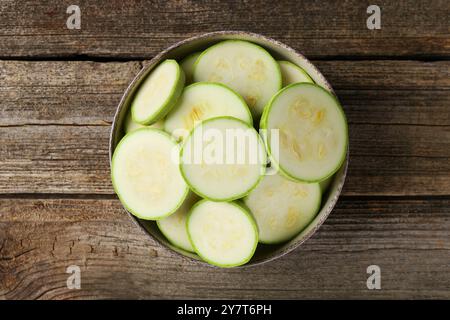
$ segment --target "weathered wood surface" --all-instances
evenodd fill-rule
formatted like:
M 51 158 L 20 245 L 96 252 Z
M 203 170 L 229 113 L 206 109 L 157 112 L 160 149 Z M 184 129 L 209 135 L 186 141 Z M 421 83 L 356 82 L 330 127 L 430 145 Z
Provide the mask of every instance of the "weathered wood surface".
M 221 270 L 195 265 L 156 246 L 126 215 L 116 199 L 12 199 L 0 199 L 0 298 L 16 299 L 123 298 L 305 298 L 450 298 L 450 254 L 450 201 L 446 199 L 429 200 L 394 198 L 386 201 L 348 198 L 341 199 L 333 213 L 319 231 L 303 246 L 287 256 L 265 265 L 244 269 Z M 369 291 L 366 286 L 366 267 L 373 264 L 379 265 L 382 271 L 382 290 Z M 67 290 L 65 269 L 70 265 L 81 266 L 81 290 Z
M 139 62 L 112 63 L 88 62 L 61 62 L 0 61 L 0 135 L 2 142 L 0 150 L 0 193 L 56 193 L 113 194 L 109 175 L 108 144 L 110 125 L 115 109 L 125 88 L 141 67 Z M 448 61 L 434 62 L 400 61 L 317 61 L 318 66 L 331 81 L 344 105 L 350 126 L 350 141 L 351 159 L 348 180 L 345 186 L 344 195 L 450 195 L 450 65 Z
M 276 38 L 302 51 L 307 55 L 316 57 L 355 56 L 424 56 L 449 57 L 450 35 L 449 29 L 450 3 L 446 0 L 413 0 L 393 1 L 381 0 L 376 2 L 382 9 L 381 30 L 368 30 L 366 24 L 368 3 L 359 1 L 299 1 L 295 0 L 211 1 L 175 0 L 139 1 L 103 0 L 94 2 L 82 0 L 76 2 L 81 8 L 81 30 L 68 30 L 66 26 L 68 3 L 49 0 L 39 1 L 1 0 L 0 5 L 0 57 L 18 58 L 67 57 L 81 56 L 129 59 L 146 59 L 178 40 L 210 31 L 227 30 L 242 30 L 255 32 Z
M 450 298 L 450 21 L 450 2 L 446 0 L 376 1 L 382 11 L 382 29 L 373 31 L 366 29 L 367 3 L 356 1 L 219 1 L 161 0 L 155 1 L 81 0 L 82 30 L 68 30 L 66 9 L 69 4 L 50 0 L 36 1 L 0 0 L 0 299 L 167 298 Z M 344 106 L 350 126 L 350 166 L 343 194 L 331 216 L 314 236 L 291 254 L 262 266 L 245 269 L 219 270 L 195 265 L 158 246 L 128 218 L 113 192 L 109 178 L 108 143 L 111 120 L 123 91 L 144 64 L 159 51 L 177 41 L 206 32 L 219 30 L 247 30 L 275 38 L 302 52 L 313 61 L 330 81 Z M 74 263 L 82 269 L 82 290 L 67 290 L 65 269 Z M 366 268 L 372 264 L 380 265 L 382 273 L 382 290 L 368 290 Z

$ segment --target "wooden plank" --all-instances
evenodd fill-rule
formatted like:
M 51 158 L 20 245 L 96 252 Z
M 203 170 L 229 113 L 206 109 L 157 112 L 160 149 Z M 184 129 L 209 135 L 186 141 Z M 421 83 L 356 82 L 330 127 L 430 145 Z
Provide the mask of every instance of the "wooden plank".
M 0 135 L 2 143 L 0 147 L 0 193 L 113 193 L 110 181 L 108 151 L 110 126 L 67 126 L 39 125 L 37 126 L 26 126 L 0 127 Z
M 125 89 L 140 69 L 142 63 L 136 62 L 116 63 L 45 61 L 34 62 L 22 61 L 0 61 L 0 126 L 31 124 L 49 124 L 98 125 L 111 123 L 117 105 Z M 403 115 L 418 117 L 413 123 L 436 119 L 441 124 L 449 124 L 448 99 L 448 92 L 423 93 L 422 90 L 450 90 L 450 61 L 437 62 L 399 61 L 371 61 L 314 61 L 338 92 L 345 106 L 350 98 L 350 105 L 357 104 L 357 108 L 349 106 L 351 112 L 368 121 L 365 113 L 372 112 L 384 117 L 383 124 L 394 119 L 400 120 Z M 395 118 L 384 116 L 387 111 L 394 114 Z M 385 92 L 394 90 L 396 93 Z
M 431 62 L 409 61 L 375 60 L 356 61 L 313 61 L 332 85 L 336 89 L 347 89 L 351 90 L 360 89 L 375 90 L 373 89 L 396 90 L 411 90 L 415 89 L 424 90 L 429 90 L 450 89 L 450 61 L 439 61 Z
M 117 199 L 22 199 L 14 198 L 0 200 L 0 279 L 0 298 L 15 299 L 122 298 L 309 298 L 450 298 L 450 280 L 448 267 L 450 263 L 450 201 L 447 197 L 431 200 L 393 198 L 380 201 L 375 199 L 343 198 L 320 230 L 300 248 L 282 258 L 264 265 L 245 269 L 222 270 L 199 266 L 172 254 L 158 246 L 127 218 Z M 366 267 L 373 264 L 380 266 L 382 290 L 371 291 L 366 288 Z M 65 269 L 70 265 L 81 266 L 81 290 L 67 290 Z
M 0 193 L 98 193 L 109 194 L 113 193 L 110 181 L 108 154 L 109 126 L 80 127 L 76 126 L 20 126 L 14 127 L 0 128 L 0 136 L 2 140 L 0 164 Z M 431 194 L 450 195 L 450 126 L 382 125 L 350 125 L 350 142 L 351 158 L 348 177 L 343 194 L 352 195 L 427 195 Z
M 0 61 L 0 126 L 15 125 L 63 124 L 74 125 L 106 125 L 111 123 L 116 108 L 124 91 L 141 68 L 141 62 L 113 63 L 101 63 L 85 61 L 81 62 L 45 61 L 34 62 L 16 61 Z
M 81 0 L 77 2 L 81 9 L 81 30 L 67 30 L 66 20 L 69 16 L 66 12 L 68 4 L 52 0 L 36 2 L 29 0 L 24 1 L 4 0 L 0 2 L 0 57 L 66 57 L 81 56 L 136 59 L 148 58 L 177 41 L 206 32 L 229 29 L 251 31 L 273 37 L 313 57 L 323 57 L 348 55 L 355 56 L 427 56 L 448 57 L 450 48 L 449 25 L 450 6 L 447 0 L 416 0 L 394 1 L 381 0 L 377 2 L 382 12 L 381 30 L 368 30 L 366 24 L 368 3 L 358 1 L 329 1 L 325 4 L 320 1 L 265 0 L 247 1 L 191 1 L 187 0 L 129 1 L 124 5 L 123 1 L 107 0 L 92 2 Z
M 337 95 L 345 109 L 348 120 L 351 126 L 378 125 L 402 125 L 406 126 L 410 125 L 436 127 L 440 126 L 444 127 L 450 124 L 450 91 L 426 91 L 418 89 L 404 90 L 378 90 L 375 86 L 373 89 L 363 90 L 337 90 Z
M 2 143 L 0 149 L 0 193 L 83 193 L 112 194 L 109 175 L 108 151 L 109 125 L 123 91 L 141 66 L 139 62 L 115 63 L 81 62 L 44 62 L 0 61 L 0 136 Z M 332 81 L 344 106 L 350 126 L 350 146 L 351 156 L 349 176 L 343 193 L 349 195 L 407 195 L 450 194 L 450 111 L 448 107 L 450 102 L 449 79 L 450 62 L 379 61 L 357 62 L 336 61 L 332 62 L 320 62 L 319 66 Z M 380 74 L 391 72 L 387 84 L 379 80 Z

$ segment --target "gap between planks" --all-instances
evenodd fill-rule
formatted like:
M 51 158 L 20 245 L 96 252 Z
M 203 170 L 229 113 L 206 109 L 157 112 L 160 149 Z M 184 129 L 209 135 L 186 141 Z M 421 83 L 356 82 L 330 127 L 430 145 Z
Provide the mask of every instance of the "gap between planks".
M 115 193 L 108 194 L 90 193 L 0 193 L 0 199 L 13 199 L 28 200 L 26 199 L 35 200 L 57 200 L 61 199 L 76 200 L 119 200 Z M 417 201 L 426 200 L 435 201 L 444 200 L 450 200 L 450 195 L 435 195 L 431 194 L 427 195 L 348 195 L 340 194 L 339 199 L 351 201 L 369 201 L 373 200 L 378 201 L 412 201 L 419 200 Z
M 105 63 L 136 62 L 143 63 L 154 58 L 151 56 L 136 56 L 132 57 L 122 56 L 111 57 L 98 55 L 69 55 L 65 56 L 39 55 L 35 56 L 0 56 L 0 61 L 19 61 L 42 62 L 50 62 L 54 61 L 59 62 L 92 62 Z M 396 61 L 406 61 L 427 62 L 450 61 L 450 55 L 439 56 L 439 55 L 419 55 L 366 55 L 362 56 L 350 55 L 336 55 L 328 56 L 310 55 L 305 57 L 309 60 L 324 61 L 381 61 L 385 60 Z

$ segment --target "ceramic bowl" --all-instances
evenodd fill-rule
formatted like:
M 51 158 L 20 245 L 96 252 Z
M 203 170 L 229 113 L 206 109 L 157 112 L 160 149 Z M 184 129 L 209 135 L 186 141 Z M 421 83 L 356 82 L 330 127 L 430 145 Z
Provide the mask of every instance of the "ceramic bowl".
M 118 106 L 111 129 L 109 152 L 110 160 L 118 143 L 124 135 L 123 128 L 125 117 L 130 107 L 131 100 L 140 84 L 156 65 L 166 59 L 174 59 L 179 60 L 191 53 L 200 51 L 223 40 L 232 39 L 246 40 L 258 44 L 270 52 L 276 60 L 288 60 L 302 67 L 316 83 L 332 92 L 332 88 L 320 71 L 304 56 L 294 49 L 282 43 L 258 34 L 238 31 L 220 31 L 200 35 L 179 42 L 162 51 L 147 63 L 134 79 L 126 90 Z M 348 163 L 348 151 L 347 156 L 341 168 L 335 175 L 326 192 L 323 196 L 321 209 L 315 218 L 306 228 L 290 241 L 277 245 L 259 245 L 253 257 L 244 267 L 254 266 L 274 260 L 288 253 L 297 248 L 315 233 L 331 212 L 337 201 L 344 184 Z M 128 212 L 129 216 L 155 241 L 172 252 L 192 261 L 210 266 L 194 254 L 190 253 L 171 245 L 161 233 L 155 222 L 139 219 Z

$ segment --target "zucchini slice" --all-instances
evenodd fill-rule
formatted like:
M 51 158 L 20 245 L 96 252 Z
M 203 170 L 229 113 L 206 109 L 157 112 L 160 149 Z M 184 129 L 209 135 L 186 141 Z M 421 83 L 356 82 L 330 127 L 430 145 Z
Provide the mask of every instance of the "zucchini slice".
M 261 182 L 244 200 L 244 202 L 250 210 L 257 223 L 259 232 L 259 242 L 267 244 L 273 244 L 283 242 L 289 240 L 300 232 L 313 220 L 320 208 L 321 200 L 321 191 L 318 183 L 307 184 L 291 181 L 279 174 L 264 177 Z
M 200 56 L 201 52 L 195 52 L 187 56 L 180 61 L 180 65 L 184 72 L 185 76 L 185 85 L 190 85 L 193 81 L 193 73 L 194 65 L 198 57 Z
M 266 107 L 259 126 L 266 130 L 265 141 L 272 161 L 285 176 L 298 181 L 311 182 L 319 182 L 333 175 L 340 167 L 345 159 L 348 142 L 348 131 L 345 115 L 337 99 L 327 91 L 318 85 L 307 83 L 296 83 L 284 88 L 274 96 Z
M 281 70 L 283 87 L 284 87 L 291 84 L 301 82 L 314 83 L 314 82 L 307 72 L 305 71 L 300 67 L 295 64 L 288 61 L 278 61 Z
M 262 112 L 264 107 L 273 95 L 281 89 L 282 81 L 280 69 L 279 65 L 267 51 L 258 45 L 246 41 L 238 40 L 226 40 L 210 47 L 201 54 L 194 66 L 194 81 L 220 82 L 228 86 L 240 94 L 245 100 L 255 118 L 259 118 Z
M 232 117 L 223 116 L 209 119 L 204 121 L 194 128 L 190 135 L 186 138 L 180 153 L 180 166 L 183 177 L 193 191 L 204 198 L 216 201 L 230 201 L 243 197 L 255 187 L 264 173 L 266 168 L 267 158 L 263 142 L 256 130 L 246 122 Z
M 193 207 L 188 217 L 187 224 L 188 235 L 197 254 L 205 261 L 213 265 L 221 267 L 232 267 L 242 265 L 248 262 L 255 252 L 258 241 L 258 231 L 255 222 L 249 213 L 242 207 L 232 202 L 215 202 L 206 200 L 202 200 Z
M 178 64 L 175 60 L 165 60 L 151 72 L 140 86 L 131 104 L 132 120 L 140 124 L 148 125 L 156 122 L 161 119 L 172 109 L 181 93 L 184 86 L 185 78 L 184 73 Z
M 251 114 L 245 102 L 240 96 L 230 89 L 223 85 L 218 83 L 198 82 L 185 88 L 175 107 L 168 115 L 165 122 L 165 130 L 170 133 L 176 138 L 185 138 L 198 122 L 214 117 L 223 116 L 231 116 L 242 120 L 251 125 L 253 124 Z
M 141 128 L 148 127 L 150 127 L 158 129 L 163 129 L 164 127 L 164 122 L 163 120 L 159 120 L 159 121 L 149 126 L 142 125 L 133 121 L 132 118 L 131 113 L 128 113 L 125 120 L 124 126 L 124 130 L 126 134 L 127 134 Z
M 188 192 L 188 188 L 180 173 L 178 165 L 172 158 L 172 152 L 177 151 L 178 145 L 170 135 L 160 130 L 151 128 L 143 128 L 126 135 L 119 143 L 115 150 L 112 160 L 112 180 L 114 188 L 120 200 L 130 213 L 142 219 L 149 220 L 156 220 L 172 214 L 180 207 Z
M 327 179 L 322 181 L 319 183 L 321 188 L 322 194 L 326 192 L 329 186 L 333 179 L 333 176 L 332 176 L 328 178 Z
M 157 220 L 157 224 L 160 230 L 167 239 L 174 245 L 182 249 L 191 252 L 195 252 L 190 242 L 187 232 L 186 223 L 188 214 L 193 205 L 199 200 L 198 196 L 191 192 L 190 191 L 184 202 L 176 212 L 165 218 Z

